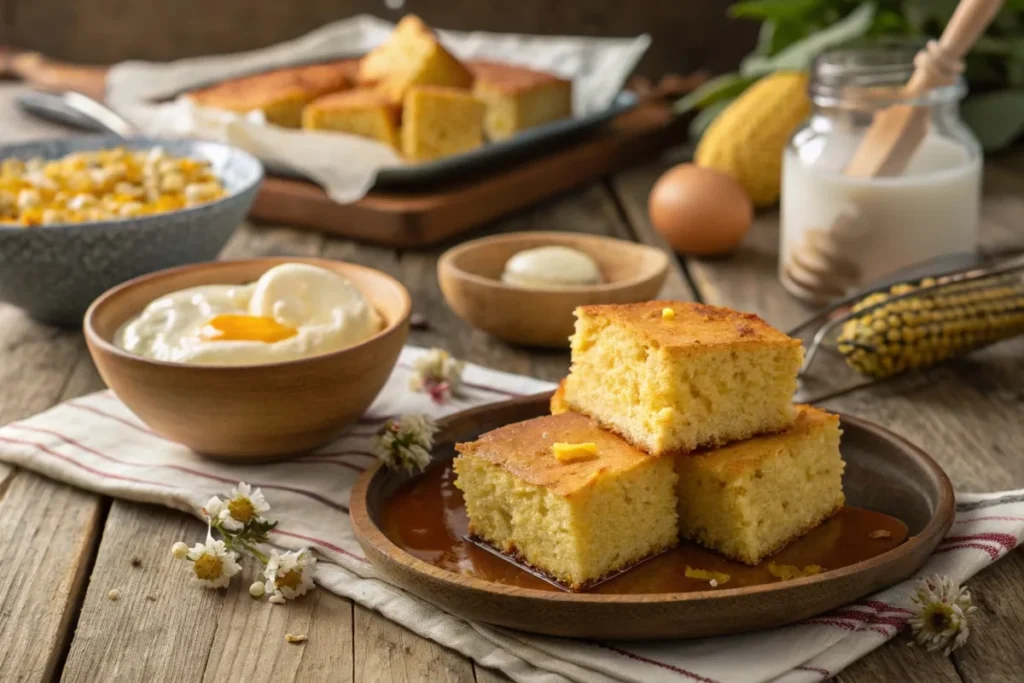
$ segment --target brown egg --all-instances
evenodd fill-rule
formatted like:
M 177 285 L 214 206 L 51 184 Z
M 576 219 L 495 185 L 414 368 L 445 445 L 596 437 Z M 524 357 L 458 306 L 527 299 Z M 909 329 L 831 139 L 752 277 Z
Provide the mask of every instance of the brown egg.
M 714 255 L 728 253 L 736 248 L 750 227 L 753 215 L 753 206 L 743 189 L 733 178 L 720 172 L 686 163 L 672 167 L 661 176 L 652 189 L 648 204 L 650 220 L 656 229 L 677 252 L 696 255 Z

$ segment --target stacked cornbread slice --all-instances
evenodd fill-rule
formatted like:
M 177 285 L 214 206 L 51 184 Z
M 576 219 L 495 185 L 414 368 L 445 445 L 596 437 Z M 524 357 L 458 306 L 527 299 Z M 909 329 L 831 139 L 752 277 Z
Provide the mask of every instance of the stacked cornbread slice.
M 747 564 L 756 564 L 838 511 L 843 505 L 839 418 L 818 409 L 791 405 L 803 346 L 752 315 L 694 303 L 649 302 L 640 304 L 580 307 L 572 343 L 572 370 L 551 399 L 552 415 L 499 429 L 470 444 L 458 444 L 457 484 L 464 492 L 472 535 L 576 590 L 674 545 L 677 534 Z

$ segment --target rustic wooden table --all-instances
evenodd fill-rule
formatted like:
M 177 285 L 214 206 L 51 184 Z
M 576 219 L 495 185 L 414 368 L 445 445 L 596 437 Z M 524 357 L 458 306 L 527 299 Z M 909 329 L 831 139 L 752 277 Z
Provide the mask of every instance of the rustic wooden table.
M 225 593 L 196 589 L 168 553 L 173 541 L 200 536 L 205 529 L 197 520 L 170 510 L 104 498 L 0 465 L 0 681 L 266 681 L 498 681 L 507 679 L 323 589 L 283 610 L 250 598 L 238 583 Z M 924 374 L 841 395 L 821 396 L 820 405 L 878 421 L 928 450 L 945 468 L 960 491 L 988 491 L 1024 486 L 1024 339 L 1004 343 Z M 446 308 L 434 276 L 436 260 L 442 250 L 396 252 L 278 226 L 241 226 L 222 256 L 229 259 L 268 255 L 318 255 L 365 264 L 391 273 L 405 283 L 431 328 L 412 333 L 411 343 L 447 348 L 457 356 L 483 365 L 554 380 L 566 374 L 567 352 L 537 352 L 508 346 L 466 326 Z M 980 609 L 968 646 L 948 658 L 907 647 L 901 636 L 839 674 L 846 683 L 874 681 L 1020 681 L 1024 667 L 1024 639 L 1020 635 L 1024 605 L 1024 553 L 1016 551 L 969 583 Z M 0 424 L 28 416 L 74 396 L 103 388 L 79 332 L 37 325 L 11 306 L 0 305 Z M 755 311 L 784 329 L 808 312 L 782 290 L 775 277 L 777 216 L 762 213 L 742 248 L 728 259 L 687 259 L 673 268 L 662 295 Z M 484 228 L 480 233 L 538 229 L 594 232 L 663 246 L 646 219 L 646 195 L 670 159 L 623 172 L 564 197 Z M 990 163 L 986 171 L 983 240 L 987 247 L 1024 242 L 1024 161 L 1017 156 Z M 18 86 L 0 84 L 0 141 L 67 133 L 20 116 L 10 101 Z M 308 633 L 310 641 L 301 647 L 284 643 L 283 633 Z M 116 586 L 127 597 L 115 602 L 106 596 Z

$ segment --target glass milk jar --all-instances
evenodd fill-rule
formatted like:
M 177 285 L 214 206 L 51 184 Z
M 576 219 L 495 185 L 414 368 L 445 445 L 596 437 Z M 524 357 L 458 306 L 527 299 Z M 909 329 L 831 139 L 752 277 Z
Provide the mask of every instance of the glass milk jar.
M 980 210 L 982 154 L 979 143 L 959 118 L 959 103 L 967 91 L 963 80 L 910 99 L 899 92 L 913 71 L 914 50 L 902 48 L 837 50 L 820 56 L 812 68 L 809 90 L 812 103 L 811 116 L 794 134 L 784 153 L 781 205 L 780 279 L 789 292 L 803 299 L 819 303 L 837 298 L 900 268 L 945 254 L 975 249 Z M 875 113 L 893 105 L 925 106 L 926 125 L 920 142 L 898 174 L 856 178 L 843 173 L 872 122 Z

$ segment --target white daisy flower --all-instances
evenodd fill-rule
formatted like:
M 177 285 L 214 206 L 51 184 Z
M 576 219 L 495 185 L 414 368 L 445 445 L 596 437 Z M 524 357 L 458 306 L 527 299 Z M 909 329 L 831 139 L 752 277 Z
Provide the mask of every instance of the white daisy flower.
M 462 375 L 465 365 L 465 361 L 460 361 L 450 356 L 448 352 L 442 349 L 434 348 L 419 357 L 413 364 L 413 372 L 409 384 L 411 391 L 427 392 L 436 403 L 445 403 L 454 395 L 458 394 L 462 385 Z
M 241 566 L 237 563 L 237 554 L 228 549 L 223 541 L 215 540 L 208 534 L 206 544 L 197 543 L 187 552 L 187 559 L 193 562 L 193 570 L 198 580 L 208 587 L 213 588 L 220 588 L 228 586 L 231 578 L 241 570 Z
M 283 599 L 292 599 L 302 596 L 313 587 L 313 577 L 316 560 L 308 549 L 304 549 L 297 552 L 287 552 L 280 554 L 276 550 L 272 552 L 264 573 L 267 580 L 265 586 L 265 592 L 272 595 L 271 601 L 279 603 Z
M 916 594 L 911 598 L 915 606 L 915 614 L 909 621 L 915 642 L 930 651 L 941 651 L 947 656 L 965 643 L 969 635 L 968 617 L 977 611 L 977 607 L 972 606 L 970 593 L 965 589 L 956 585 L 950 577 L 938 575 L 919 579 Z
M 225 508 L 224 502 L 218 496 L 212 496 L 202 509 L 203 514 L 210 519 L 216 519 Z
M 423 414 L 410 414 L 402 416 L 396 420 L 389 420 L 373 445 L 373 453 L 384 462 L 389 469 L 403 469 L 411 473 L 422 470 L 430 463 L 430 452 L 433 446 L 433 438 L 438 429 L 433 419 Z
M 224 528 L 233 531 L 240 531 L 247 523 L 261 518 L 263 514 L 269 511 L 270 507 L 260 489 L 253 490 L 248 484 L 241 482 L 232 491 L 230 497 L 218 513 L 218 517 Z

